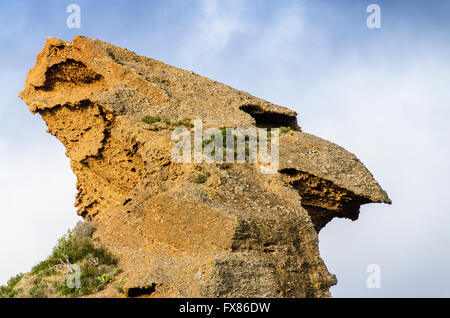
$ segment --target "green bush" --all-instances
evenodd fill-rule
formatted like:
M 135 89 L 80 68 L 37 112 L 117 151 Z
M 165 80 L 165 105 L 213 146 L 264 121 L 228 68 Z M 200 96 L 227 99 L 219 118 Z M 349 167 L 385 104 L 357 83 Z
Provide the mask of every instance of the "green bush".
M 194 179 L 194 182 L 200 184 L 202 184 L 206 182 L 209 176 L 209 173 L 206 174 L 198 173 Z
M 97 279 L 101 285 L 106 285 L 113 281 L 115 276 L 108 273 L 105 273 L 98 277 L 97 278 Z
M 289 133 L 291 131 L 291 127 L 288 127 L 283 126 L 279 127 L 279 133 L 280 135 Z M 273 135 L 273 132 L 270 130 L 267 131 L 268 135 L 267 134 L 269 141 Z
M 289 132 L 290 130 L 291 132 L 291 127 L 286 127 L 282 126 L 281 128 L 280 126 L 280 134 L 284 134 Z
M 117 266 L 117 259 L 106 249 L 95 244 L 92 235 L 95 229 L 89 222 L 80 221 L 73 230 L 69 230 L 67 234 L 60 238 L 49 257 L 32 268 L 31 275 L 31 279 L 32 287 L 27 291 L 29 296 L 39 298 L 46 297 L 53 292 L 52 296 L 56 293 L 62 296 L 76 296 L 92 294 L 104 289 L 108 284 L 112 282 L 121 271 Z M 76 264 L 80 266 L 80 288 L 69 288 L 66 283 L 67 273 L 63 271 L 71 264 Z M 18 275 L 8 281 L 8 286 L 0 286 L 0 297 L 15 297 L 20 290 L 14 288 L 23 276 Z M 49 289 L 49 284 L 53 289 Z
M 178 119 L 177 119 L 170 121 L 170 125 L 175 127 L 182 126 L 189 128 L 193 128 L 194 126 L 192 122 L 191 123 L 191 119 L 187 118 L 180 118 Z
M 141 121 L 148 124 L 152 124 L 158 122 L 162 121 L 161 120 L 161 118 L 159 117 L 146 116 L 142 118 Z
M 72 231 L 68 230 L 68 234 L 59 239 L 58 243 L 54 248 L 50 257 L 32 268 L 32 273 L 47 276 L 54 275 L 55 271 L 54 266 L 60 264 L 62 260 L 64 262 L 69 261 L 72 265 L 83 260 L 89 255 L 97 258 L 100 264 L 109 265 L 116 265 L 117 263 L 116 259 L 105 249 L 101 247 L 95 247 L 91 238 L 89 237 L 80 237 L 76 239 L 72 236 Z
M 173 128 L 183 126 L 189 128 L 195 127 L 194 126 L 190 118 L 185 118 L 181 117 L 177 119 L 169 119 L 165 118 L 163 119 L 160 117 L 146 116 L 141 119 L 141 121 L 147 124 L 153 124 L 157 122 L 163 122 L 167 124 L 169 126 Z
M 47 298 L 47 294 L 48 284 L 44 283 L 40 284 L 38 284 L 32 287 L 29 292 L 31 297 L 36 298 Z
M 126 292 L 124 291 L 125 279 L 123 278 L 122 277 L 119 281 L 114 287 L 119 293 L 123 294 Z
M 58 292 L 65 296 L 69 296 L 86 295 L 92 294 L 102 290 L 110 283 L 114 280 L 116 275 L 120 272 L 113 266 L 96 266 L 89 264 L 84 264 L 80 267 L 81 273 L 81 288 L 77 289 L 68 287 L 65 281 L 58 282 L 55 286 Z
M 220 127 L 222 143 L 223 159 L 227 158 L 226 157 L 226 152 L 227 146 L 226 142 L 227 130 L 230 129 L 235 129 L 235 127 Z M 245 160 L 249 160 L 250 151 L 249 136 L 245 136 L 244 144 L 245 154 Z M 233 145 L 234 159 L 237 159 L 237 143 L 238 137 L 235 135 L 233 135 Z M 203 140 L 203 144 L 202 145 L 203 148 L 207 145 L 216 140 L 216 135 L 212 135 L 210 139 L 206 140 Z M 215 153 L 215 149 L 211 151 L 211 155 L 213 158 L 216 154 Z
M 21 281 L 24 275 L 24 274 L 21 273 L 13 277 L 8 280 L 7 285 L 1 286 L 0 287 L 0 298 L 12 298 L 16 296 L 21 290 L 22 289 L 17 289 L 15 288 L 17 284 Z

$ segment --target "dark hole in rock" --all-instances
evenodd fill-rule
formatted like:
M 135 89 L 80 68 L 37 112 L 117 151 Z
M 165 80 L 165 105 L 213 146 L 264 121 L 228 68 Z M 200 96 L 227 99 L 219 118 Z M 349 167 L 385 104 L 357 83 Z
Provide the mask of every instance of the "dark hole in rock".
M 84 218 L 87 216 L 88 212 L 86 211 L 84 211 L 80 213 L 80 215 L 83 219 Z
M 156 284 L 152 284 L 151 286 L 142 287 L 138 287 L 130 288 L 127 290 L 127 297 L 136 297 L 149 296 L 155 292 L 156 288 Z
M 71 59 L 67 59 L 66 61 L 52 66 L 48 68 L 45 74 L 46 78 L 44 85 L 40 87 L 36 87 L 37 90 L 52 91 L 57 83 L 71 83 L 80 85 L 81 84 L 91 84 L 98 81 L 102 80 L 103 76 L 87 68 L 85 64 L 81 62 Z
M 262 110 L 260 106 L 254 105 L 244 105 L 239 108 L 250 115 L 255 119 L 256 125 L 259 128 L 269 128 L 290 127 L 292 130 L 301 131 L 300 127 L 298 126 L 296 117 L 278 113 L 274 112 L 270 112 Z
M 273 248 L 273 244 L 271 243 L 264 243 L 263 246 L 264 246 L 264 250 L 262 250 L 266 253 L 272 253 L 276 250 Z

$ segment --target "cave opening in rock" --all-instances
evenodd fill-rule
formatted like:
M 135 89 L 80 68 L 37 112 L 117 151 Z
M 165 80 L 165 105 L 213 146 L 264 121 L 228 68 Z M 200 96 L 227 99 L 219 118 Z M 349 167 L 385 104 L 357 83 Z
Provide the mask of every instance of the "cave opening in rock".
M 152 284 L 151 286 L 139 287 L 129 288 L 127 291 L 127 296 L 130 297 L 147 297 L 154 293 L 156 289 L 156 284 Z
M 293 130 L 299 131 L 301 130 L 297 123 L 297 120 L 295 116 L 292 116 L 275 112 L 265 111 L 260 106 L 254 105 L 244 105 L 239 108 L 243 111 L 247 113 L 255 119 L 256 125 L 259 128 L 272 128 L 289 127 Z

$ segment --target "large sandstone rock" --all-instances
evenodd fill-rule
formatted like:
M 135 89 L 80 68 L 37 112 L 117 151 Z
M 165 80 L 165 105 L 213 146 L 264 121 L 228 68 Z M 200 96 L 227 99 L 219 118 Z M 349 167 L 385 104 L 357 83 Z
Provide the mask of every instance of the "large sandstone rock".
M 49 38 L 28 75 L 25 86 L 20 96 L 28 105 L 31 112 L 40 114 L 48 126 L 48 131 L 63 143 L 77 179 L 78 192 L 75 203 L 79 215 L 96 223 L 96 237 L 119 257 L 127 281 L 126 290 L 130 296 L 142 295 L 164 297 L 329 297 L 329 286 L 336 284 L 335 276 L 330 274 L 319 255 L 317 232 L 334 217 L 357 219 L 360 205 L 373 202 L 391 203 L 387 195 L 359 160 L 341 147 L 301 131 L 294 111 L 268 102 L 191 72 L 176 68 L 94 39 L 78 36 L 71 42 Z M 291 127 L 291 132 L 280 136 L 280 167 L 276 174 L 262 174 L 258 164 L 214 164 L 174 163 L 170 154 L 175 142 L 171 140 L 172 124 L 163 121 L 147 124 L 140 121 L 146 115 L 170 120 L 180 118 L 202 119 L 204 127 Z M 104 295 L 115 296 L 112 288 Z

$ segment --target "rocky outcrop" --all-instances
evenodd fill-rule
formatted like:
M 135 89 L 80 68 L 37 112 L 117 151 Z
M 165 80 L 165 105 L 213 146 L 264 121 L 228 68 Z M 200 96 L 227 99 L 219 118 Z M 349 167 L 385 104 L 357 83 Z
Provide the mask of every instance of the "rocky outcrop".
M 360 205 L 373 202 L 391 203 L 389 199 L 370 173 L 356 157 L 339 146 L 301 131 L 294 111 L 268 102 L 191 72 L 176 68 L 94 39 L 78 36 L 71 42 L 49 38 L 28 75 L 25 86 L 20 96 L 28 105 L 31 112 L 40 114 L 48 126 L 48 131 L 63 143 L 77 179 L 78 192 L 75 203 L 79 215 L 96 223 L 95 236 L 118 257 L 127 280 L 125 290 L 128 296 L 187 297 L 329 297 L 329 287 L 336 283 L 334 275 L 330 274 L 319 255 L 317 234 L 334 216 L 357 220 Z M 175 163 L 171 155 L 174 144 L 171 131 L 179 125 L 191 129 L 190 120 L 202 120 L 204 129 L 214 127 L 289 127 L 290 131 L 281 135 L 279 143 L 280 163 L 276 174 L 262 174 L 258 163 Z M 143 122 L 145 115 L 156 120 Z

